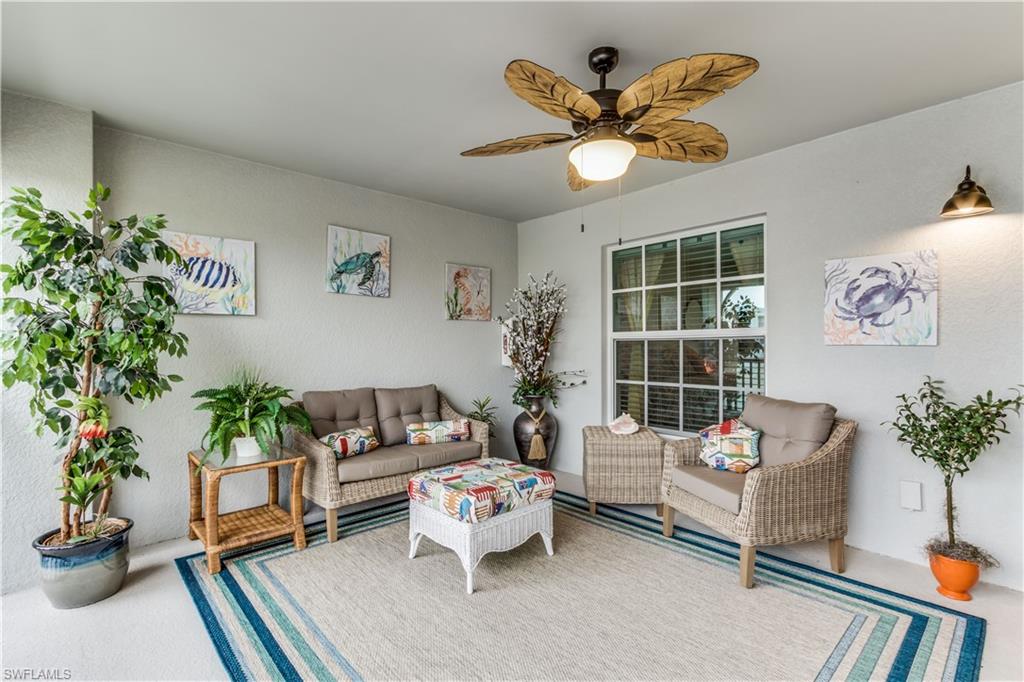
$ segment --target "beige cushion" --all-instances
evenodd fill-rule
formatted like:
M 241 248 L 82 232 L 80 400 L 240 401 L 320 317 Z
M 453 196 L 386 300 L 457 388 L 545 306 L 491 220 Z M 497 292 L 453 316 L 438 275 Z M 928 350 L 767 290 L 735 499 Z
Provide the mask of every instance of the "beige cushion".
M 302 396 L 303 407 L 311 418 L 313 432 L 318 439 L 330 434 L 357 427 L 372 427 L 379 438 L 380 432 L 377 416 L 377 410 L 373 388 L 324 391 L 307 391 Z
M 377 418 L 380 424 L 380 440 L 384 446 L 403 444 L 406 440 L 406 424 L 440 420 L 438 392 L 435 385 L 431 384 L 426 386 L 392 389 L 376 389 L 375 393 Z
M 752 394 L 747 396 L 744 409 L 740 417 L 742 422 L 762 432 L 759 442 L 760 466 L 771 466 L 800 461 L 819 449 L 828 440 L 836 413 L 836 407 L 823 403 L 801 403 L 785 400 L 780 400 Z
M 739 514 L 743 490 L 746 478 L 745 474 L 740 474 L 729 471 L 716 470 L 705 466 L 678 466 L 672 471 L 671 480 L 674 485 L 714 505 L 724 509 L 734 514 Z
M 450 442 L 435 444 L 413 445 L 399 445 L 391 446 L 390 449 L 398 452 L 409 453 L 417 457 L 418 463 L 418 468 L 423 469 L 438 467 L 453 463 L 478 458 L 483 450 L 481 444 L 473 441 L 464 441 L 462 442 Z
M 416 455 L 400 448 L 383 447 L 367 453 L 343 459 L 338 462 L 338 474 L 340 483 L 350 483 L 401 474 L 414 472 L 420 468 L 418 460 Z

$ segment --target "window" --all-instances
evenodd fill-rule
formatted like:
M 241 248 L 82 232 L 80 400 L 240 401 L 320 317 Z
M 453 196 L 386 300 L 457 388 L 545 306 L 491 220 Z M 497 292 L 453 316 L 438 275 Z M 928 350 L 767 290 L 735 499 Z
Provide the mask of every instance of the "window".
M 727 224 L 660 237 L 612 248 L 609 253 L 610 288 L 608 292 L 610 351 L 608 378 L 611 417 L 628 411 L 636 421 L 662 433 L 683 435 L 741 413 L 746 395 L 765 391 L 766 310 L 763 220 Z

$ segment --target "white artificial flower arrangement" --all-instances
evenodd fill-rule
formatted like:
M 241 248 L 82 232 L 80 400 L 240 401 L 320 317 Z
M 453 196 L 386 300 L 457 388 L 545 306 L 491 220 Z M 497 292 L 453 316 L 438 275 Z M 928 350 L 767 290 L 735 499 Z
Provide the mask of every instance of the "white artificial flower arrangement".
M 504 318 L 498 318 L 498 322 L 507 325 L 509 341 L 508 355 L 515 373 L 515 393 L 512 402 L 524 408 L 529 405 L 528 397 L 539 396 L 549 398 L 557 407 L 557 390 L 585 384 L 585 379 L 576 382 L 566 377 L 584 377 L 583 371 L 550 372 L 547 368 L 553 345 L 560 331 L 559 323 L 565 311 L 566 293 L 565 285 L 559 282 L 552 272 L 548 272 L 542 280 L 538 280 L 531 274 L 525 287 L 514 289 L 512 297 L 505 306 L 508 316 Z

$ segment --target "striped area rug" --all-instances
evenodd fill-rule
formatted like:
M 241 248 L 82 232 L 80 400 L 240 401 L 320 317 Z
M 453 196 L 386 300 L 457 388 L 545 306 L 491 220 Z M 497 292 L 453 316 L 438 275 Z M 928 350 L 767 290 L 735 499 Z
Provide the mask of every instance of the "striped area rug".
M 289 542 L 278 542 L 226 557 L 220 574 L 209 576 L 202 553 L 177 559 L 177 566 L 229 676 L 234 680 L 299 679 L 399 680 L 411 679 L 608 680 L 720 679 L 725 680 L 913 680 L 972 681 L 978 678 L 985 633 L 984 619 L 758 552 L 755 589 L 743 590 L 737 581 L 737 545 L 680 528 L 671 539 L 660 535 L 660 522 L 610 507 L 591 518 L 582 499 L 559 492 L 556 499 L 555 556 L 546 557 L 539 536 L 510 552 L 487 555 L 476 570 L 476 593 L 464 594 L 464 574 L 455 555 L 425 539 L 415 560 L 408 560 L 407 503 L 397 502 L 341 517 L 341 540 L 327 544 L 323 523 L 308 527 L 309 548 L 296 553 Z

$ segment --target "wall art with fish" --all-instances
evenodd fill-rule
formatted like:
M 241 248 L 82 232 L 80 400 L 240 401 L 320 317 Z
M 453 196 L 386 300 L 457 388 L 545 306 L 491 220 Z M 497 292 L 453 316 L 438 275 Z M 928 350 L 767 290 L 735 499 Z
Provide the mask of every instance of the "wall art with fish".
M 255 243 L 251 241 L 164 231 L 164 240 L 179 253 L 183 261 L 180 265 L 164 266 L 164 275 L 174 282 L 174 297 L 182 314 L 255 315 Z
M 939 275 L 937 251 L 928 249 L 907 253 L 828 260 L 825 265 L 824 320 L 824 338 L 826 345 L 937 345 Z
M 491 268 L 446 263 L 445 282 L 445 312 L 447 320 L 472 320 L 487 321 L 491 320 Z
M 390 237 L 344 227 L 328 225 L 327 233 L 326 291 L 336 293 L 387 298 L 390 294 Z

